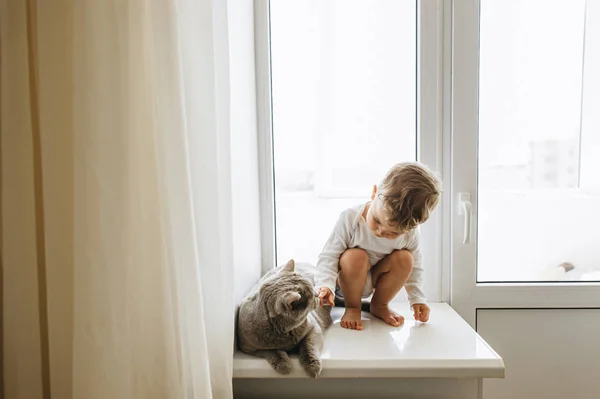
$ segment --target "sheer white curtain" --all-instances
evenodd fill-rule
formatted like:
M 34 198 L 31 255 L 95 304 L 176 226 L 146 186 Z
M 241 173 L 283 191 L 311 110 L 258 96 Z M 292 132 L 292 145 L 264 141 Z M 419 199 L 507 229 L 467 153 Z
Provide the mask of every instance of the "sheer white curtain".
M 6 399 L 226 398 L 231 397 L 234 314 L 232 270 L 227 11 L 227 2 L 215 0 L 124 1 L 34 0 L 0 0 L 0 53 L 2 284 L 2 385 Z

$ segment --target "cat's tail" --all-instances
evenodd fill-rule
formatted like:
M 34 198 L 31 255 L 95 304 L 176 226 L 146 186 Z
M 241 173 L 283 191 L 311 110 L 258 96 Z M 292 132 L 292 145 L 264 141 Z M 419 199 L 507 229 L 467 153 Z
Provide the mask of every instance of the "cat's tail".
M 346 306 L 344 298 L 336 295 L 334 301 L 334 305 L 337 307 L 343 307 L 345 308 Z M 361 302 L 361 310 L 367 312 L 371 311 L 370 310 L 370 300 L 366 299 L 362 299 Z

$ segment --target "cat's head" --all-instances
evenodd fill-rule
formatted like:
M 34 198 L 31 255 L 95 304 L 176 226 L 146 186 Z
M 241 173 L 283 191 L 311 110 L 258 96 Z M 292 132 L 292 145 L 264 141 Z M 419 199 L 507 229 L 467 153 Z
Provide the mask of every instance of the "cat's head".
M 291 259 L 286 265 L 282 267 L 268 280 L 264 283 L 260 289 L 260 296 L 261 300 L 265 305 L 269 318 L 277 318 L 290 321 L 292 323 L 306 318 L 309 312 L 315 309 L 317 305 L 317 300 L 313 283 L 307 278 L 295 272 L 295 263 Z

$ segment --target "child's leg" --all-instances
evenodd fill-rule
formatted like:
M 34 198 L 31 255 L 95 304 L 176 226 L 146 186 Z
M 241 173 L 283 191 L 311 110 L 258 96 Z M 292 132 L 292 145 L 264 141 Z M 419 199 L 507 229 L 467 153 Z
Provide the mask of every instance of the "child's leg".
M 344 298 L 346 309 L 340 323 L 342 327 L 352 329 L 362 330 L 361 313 L 361 296 L 367 277 L 370 267 L 368 256 L 366 252 L 361 249 L 356 248 L 346 250 L 340 258 L 339 264 L 340 270 L 338 280 Z
M 383 320 L 387 323 L 393 326 L 399 326 L 404 322 L 404 318 L 396 313 L 389 309 L 388 304 L 396 295 L 404 285 L 408 279 L 412 271 L 413 265 L 413 258 L 411 253 L 406 250 L 398 250 L 385 257 L 371 270 L 375 292 L 371 301 L 370 310 L 373 315 Z

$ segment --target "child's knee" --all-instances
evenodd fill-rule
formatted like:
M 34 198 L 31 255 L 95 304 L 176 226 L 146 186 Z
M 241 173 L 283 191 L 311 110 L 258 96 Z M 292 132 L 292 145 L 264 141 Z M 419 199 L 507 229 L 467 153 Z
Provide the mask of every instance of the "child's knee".
M 340 265 L 340 271 L 346 274 L 358 275 L 367 273 L 370 267 L 369 260 L 367 252 L 362 249 L 356 248 L 352 248 L 345 251 L 340 258 L 339 267 Z
M 407 250 L 396 250 L 388 256 L 392 257 L 392 262 L 393 267 L 406 271 L 410 273 L 413 267 L 413 257 L 411 252 Z

